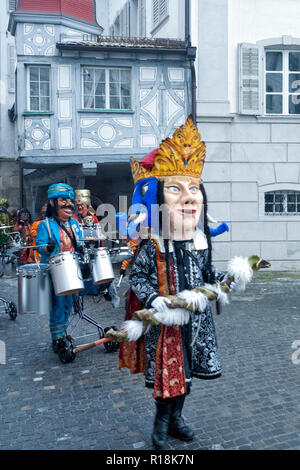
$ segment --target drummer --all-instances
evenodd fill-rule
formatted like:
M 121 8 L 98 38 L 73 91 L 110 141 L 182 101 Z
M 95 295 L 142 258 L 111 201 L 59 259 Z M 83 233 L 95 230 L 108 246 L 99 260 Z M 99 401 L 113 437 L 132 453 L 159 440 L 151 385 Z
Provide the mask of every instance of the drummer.
M 0 232 L 0 245 L 6 243 L 10 241 L 10 237 L 6 234 L 12 231 L 12 218 L 8 211 L 9 204 L 7 199 L 6 198 L 2 198 L 1 200 L 0 198 L 0 226 L 8 227 L 9 228 L 1 229 Z
M 94 210 L 91 205 L 91 201 L 90 190 L 86 189 L 78 189 L 80 190 L 75 190 L 75 200 L 77 207 L 77 212 L 78 213 L 73 216 L 78 220 L 79 223 L 84 224 L 84 219 L 88 216 L 92 217 L 94 224 L 98 224 L 99 222 Z
M 74 192 L 72 187 L 63 183 L 51 184 L 48 190 L 48 200 L 46 214 L 46 218 L 40 222 L 37 230 L 36 241 L 36 246 L 43 245 L 37 249 L 41 255 L 41 263 L 49 263 L 49 257 L 61 252 L 78 251 L 82 250 L 82 243 L 80 240 L 82 237 L 81 230 L 77 220 L 73 216 L 75 207 Z M 61 350 L 70 351 L 70 361 L 73 356 L 72 349 L 72 338 L 67 333 L 67 329 L 69 322 L 69 317 L 72 309 L 73 299 L 72 295 L 56 296 L 53 288 L 52 293 L 53 306 L 50 315 L 50 330 L 52 338 L 52 344 L 54 352 L 57 353 Z

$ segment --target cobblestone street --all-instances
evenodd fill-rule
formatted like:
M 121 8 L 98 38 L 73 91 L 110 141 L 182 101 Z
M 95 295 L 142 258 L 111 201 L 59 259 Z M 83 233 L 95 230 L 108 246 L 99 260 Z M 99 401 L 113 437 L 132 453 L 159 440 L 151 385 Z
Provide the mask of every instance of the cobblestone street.
M 195 431 L 196 437 L 192 442 L 186 443 L 170 438 L 168 444 L 170 450 L 206 449 L 210 450 L 259 449 L 300 449 L 300 317 L 299 312 L 300 274 L 267 272 L 257 273 L 243 294 L 232 293 L 230 302 L 220 316 L 215 316 L 219 347 L 223 365 L 223 375 L 215 380 L 207 381 L 194 379 L 191 395 L 187 397 L 184 413 L 185 418 Z M 145 389 L 142 375 L 130 375 L 127 370 L 118 371 L 118 352 L 108 353 L 102 345 L 77 355 L 75 362 L 63 365 L 51 349 L 47 317 L 35 315 L 18 315 L 15 322 L 0 312 L 0 337 L 2 348 L 2 362 L 0 366 L 0 449 L 76 449 L 137 450 L 152 449 L 151 436 L 154 412 L 154 403 L 151 390 Z M 85 299 L 85 310 L 103 326 L 121 326 L 124 315 L 124 292 L 128 285 L 126 278 L 120 289 L 121 300 L 120 307 L 115 310 L 109 301 L 95 302 L 95 298 L 90 296 Z M 0 291 L 2 296 L 17 303 L 17 277 L 9 273 L 0 280 Z M 77 345 L 97 339 L 97 329 L 83 320 L 74 331 Z M 78 319 L 73 314 L 70 330 Z M 3 342 L 7 350 L 4 358 Z

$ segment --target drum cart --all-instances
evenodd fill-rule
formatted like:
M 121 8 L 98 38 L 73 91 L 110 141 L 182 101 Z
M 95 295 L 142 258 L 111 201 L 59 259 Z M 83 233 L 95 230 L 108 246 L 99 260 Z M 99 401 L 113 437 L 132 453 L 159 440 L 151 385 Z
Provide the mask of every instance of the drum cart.
M 70 333 L 73 334 L 75 330 L 81 321 L 84 320 L 90 324 L 96 327 L 98 335 L 100 340 L 105 337 L 105 333 L 111 328 L 116 329 L 116 327 L 112 326 L 103 328 L 97 321 L 90 316 L 84 312 L 84 297 L 78 293 L 73 295 L 73 304 L 74 314 L 78 314 L 79 318 Z M 119 348 L 119 344 L 114 342 L 108 342 L 103 344 L 107 353 L 116 352 Z M 99 303 L 105 296 L 109 292 L 105 284 L 100 291 L 96 303 Z
M 12 263 L 12 264 L 16 263 L 17 259 L 16 253 L 22 249 L 22 244 L 21 237 L 19 232 L 6 232 L 6 229 L 13 227 L 11 226 L 0 226 L 0 228 L 3 232 L 9 239 L 4 243 L 0 245 L 0 277 L 2 277 L 5 271 L 6 265 Z
M 74 332 L 79 324 L 83 320 L 96 327 L 99 338 L 100 339 L 104 338 L 107 331 L 112 328 L 116 329 L 115 325 L 104 328 L 94 319 L 91 316 L 84 312 L 84 295 L 89 294 L 89 292 L 83 293 L 73 293 L 73 305 L 74 315 L 78 314 L 79 317 L 75 325 L 70 332 L 69 338 L 71 339 Z M 118 247 L 118 248 L 107 250 L 109 252 L 111 263 L 119 263 L 133 255 L 132 250 L 126 247 Z M 93 259 L 94 245 L 98 246 L 99 239 L 95 237 L 94 239 L 90 237 L 89 239 L 84 239 L 85 245 L 84 253 L 82 256 L 82 260 L 86 257 L 85 261 Z M 109 288 L 111 281 L 98 284 L 99 292 L 96 294 L 97 298 L 96 303 L 98 303 L 108 295 L 109 295 Z M 119 348 L 119 344 L 112 341 L 104 342 L 104 347 L 107 353 L 116 352 Z M 101 268 L 98 272 L 94 267 L 92 268 L 93 276 L 98 275 L 101 277 L 104 273 L 101 270 L 105 271 L 105 264 L 102 265 L 103 259 L 101 261 Z M 84 264 L 81 264 L 82 272 L 85 273 Z M 114 276 L 112 271 L 110 275 Z M 87 279 L 89 279 L 88 275 L 87 273 Z M 107 272 L 110 272 L 109 268 Z

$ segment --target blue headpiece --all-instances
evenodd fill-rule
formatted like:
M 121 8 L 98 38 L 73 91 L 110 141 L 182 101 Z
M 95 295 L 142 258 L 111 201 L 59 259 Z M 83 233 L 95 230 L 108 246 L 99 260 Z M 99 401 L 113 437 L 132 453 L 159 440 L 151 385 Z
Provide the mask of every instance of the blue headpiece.
M 59 198 L 57 197 L 68 198 L 74 201 L 74 191 L 72 187 L 66 184 L 62 183 L 58 183 L 56 184 L 52 184 L 48 189 L 48 199 Z

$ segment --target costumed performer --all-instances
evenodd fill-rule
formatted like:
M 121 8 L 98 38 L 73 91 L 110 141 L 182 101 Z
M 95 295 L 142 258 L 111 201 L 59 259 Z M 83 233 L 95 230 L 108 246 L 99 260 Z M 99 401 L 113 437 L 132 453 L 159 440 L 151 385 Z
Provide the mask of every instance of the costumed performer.
M 87 216 L 92 217 L 93 221 L 94 224 L 98 224 L 99 222 L 94 210 L 91 204 L 91 199 L 90 190 L 86 189 L 77 189 L 79 190 L 75 190 L 75 199 L 77 211 L 77 214 L 74 214 L 74 218 L 76 218 L 77 219 L 79 223 L 84 224 L 84 220 Z
M 0 230 L 0 245 L 3 244 L 8 243 L 10 240 L 8 233 L 12 232 L 12 228 L 13 222 L 11 214 L 8 211 L 9 204 L 7 199 L 6 198 L 2 198 L 1 200 L 0 198 L 0 226 L 2 225 L 6 227 L 11 227 L 4 229 Z
M 74 193 L 72 186 L 62 183 L 52 184 L 48 189 L 48 201 L 46 213 L 46 218 L 40 222 L 37 230 L 36 241 L 36 245 L 45 245 L 38 248 L 38 250 L 41 255 L 41 263 L 48 263 L 49 257 L 61 252 L 78 251 L 82 251 L 82 243 L 80 240 L 82 237 L 81 230 L 77 220 L 72 217 L 75 208 Z M 52 285 L 52 310 L 50 313 L 50 331 L 52 339 L 52 346 L 55 353 L 64 352 L 64 362 L 68 362 L 74 359 L 73 348 L 72 349 L 73 340 L 67 333 L 67 328 L 69 324 L 69 319 L 72 308 L 73 300 L 72 294 L 61 296 L 56 296 Z
M 169 299 L 165 297 L 170 294 L 182 294 L 190 300 L 194 293 L 190 291 L 197 286 L 202 286 L 206 283 L 214 284 L 225 279 L 225 274 L 216 270 L 212 264 L 211 239 L 207 216 L 207 200 L 201 177 L 205 156 L 205 145 L 190 116 L 186 123 L 174 132 L 173 136 L 163 141 L 157 151 L 139 163 L 132 158 L 131 165 L 136 195 L 139 193 L 149 215 L 152 207 L 150 235 L 140 243 L 129 277 L 130 288 L 128 294 L 125 320 L 130 320 L 134 312 L 143 308 L 153 308 L 166 318 L 173 313 L 168 307 Z M 196 298 L 198 310 L 190 315 L 188 323 L 181 326 L 151 325 L 140 340 L 121 343 L 119 355 L 119 369 L 126 367 L 133 373 L 143 373 L 145 377 L 145 386 L 152 388 L 156 406 L 156 411 L 152 436 L 153 445 L 158 449 L 163 449 L 168 435 L 187 441 L 193 439 L 194 433 L 182 419 L 182 411 L 186 395 L 190 393 L 192 377 L 208 379 L 219 377 L 222 373 L 213 318 L 210 305 L 204 305 Z M 164 203 L 169 220 L 169 233 L 164 233 L 164 216 L 160 216 L 159 211 L 153 211 L 153 207 L 160 207 Z M 202 213 L 204 232 L 199 228 Z

